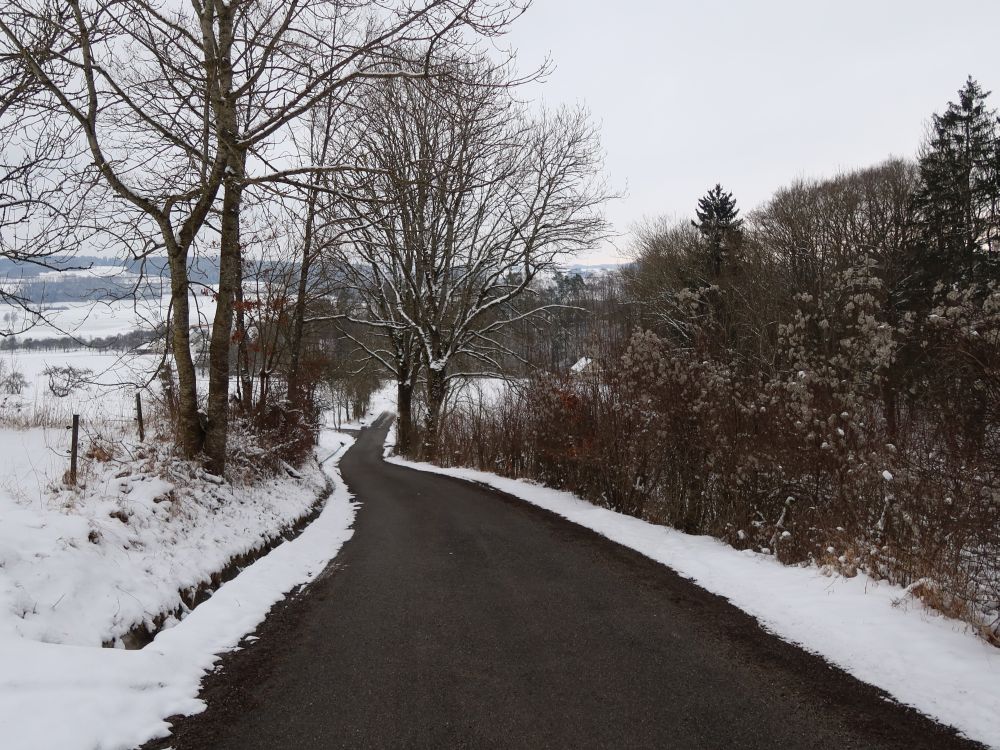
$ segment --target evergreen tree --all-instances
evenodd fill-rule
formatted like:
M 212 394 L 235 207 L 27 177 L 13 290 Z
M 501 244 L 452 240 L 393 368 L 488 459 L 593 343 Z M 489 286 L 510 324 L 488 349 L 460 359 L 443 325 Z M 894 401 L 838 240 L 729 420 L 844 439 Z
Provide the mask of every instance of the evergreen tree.
M 707 244 L 709 274 L 715 280 L 721 275 L 724 262 L 736 252 L 742 242 L 742 231 L 743 223 L 731 192 L 725 192 L 721 185 L 718 184 L 699 200 L 696 214 L 698 221 L 691 222 L 699 231 Z
M 958 102 L 950 102 L 943 114 L 933 116 L 930 138 L 919 161 L 920 182 L 913 203 L 917 234 L 915 275 L 920 292 L 927 293 L 940 281 L 947 283 L 981 281 L 995 273 L 995 256 L 1000 250 L 1000 153 L 998 149 L 998 123 L 995 111 L 987 108 L 986 101 L 988 95 L 971 76 L 959 92 Z

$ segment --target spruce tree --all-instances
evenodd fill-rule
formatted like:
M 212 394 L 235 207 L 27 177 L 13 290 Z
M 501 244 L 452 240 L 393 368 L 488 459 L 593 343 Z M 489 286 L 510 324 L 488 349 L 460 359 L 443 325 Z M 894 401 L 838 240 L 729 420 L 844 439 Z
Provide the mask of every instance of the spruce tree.
M 917 234 L 915 275 L 922 292 L 928 292 L 939 282 L 947 283 L 981 281 L 995 274 L 995 254 L 1000 251 L 1000 147 L 996 112 L 986 106 L 988 94 L 970 77 L 960 91 L 958 101 L 949 103 L 944 113 L 933 116 L 929 140 L 919 161 L 920 182 L 913 203 Z
M 742 241 L 742 231 L 743 223 L 731 192 L 726 192 L 719 183 L 699 200 L 696 211 L 697 221 L 691 222 L 699 231 L 707 243 L 709 274 L 715 280 L 721 275 L 724 262 L 737 251 Z

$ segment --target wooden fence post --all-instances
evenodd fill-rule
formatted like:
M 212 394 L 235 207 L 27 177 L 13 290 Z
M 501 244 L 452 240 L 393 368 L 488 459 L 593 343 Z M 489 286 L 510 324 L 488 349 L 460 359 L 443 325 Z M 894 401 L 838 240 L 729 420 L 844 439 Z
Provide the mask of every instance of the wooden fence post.
M 79 415 L 74 413 L 72 423 L 71 454 L 70 477 L 70 484 L 75 487 L 77 483 L 77 467 L 79 439 Z
M 139 441 L 143 442 L 145 437 L 143 416 L 141 398 L 141 394 L 137 391 L 135 395 L 136 411 L 136 416 L 138 427 Z

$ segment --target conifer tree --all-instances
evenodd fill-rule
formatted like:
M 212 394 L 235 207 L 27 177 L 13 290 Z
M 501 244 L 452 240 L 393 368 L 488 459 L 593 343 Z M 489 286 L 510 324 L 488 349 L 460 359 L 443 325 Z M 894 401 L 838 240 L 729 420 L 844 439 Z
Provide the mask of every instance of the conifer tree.
M 920 181 L 913 204 L 918 240 L 915 254 L 917 285 L 922 292 L 929 292 L 940 280 L 946 283 L 982 281 L 995 273 L 995 256 L 1000 250 L 1000 147 L 996 112 L 988 108 L 986 102 L 988 95 L 971 76 L 960 90 L 958 101 L 949 103 L 944 113 L 933 115 L 930 137 L 919 162 Z
M 742 241 L 743 220 L 739 216 L 739 211 L 731 192 L 726 192 L 719 183 L 699 200 L 696 214 L 698 221 L 691 222 L 699 231 L 707 243 L 709 273 L 714 280 L 721 276 L 723 263 L 737 251 Z

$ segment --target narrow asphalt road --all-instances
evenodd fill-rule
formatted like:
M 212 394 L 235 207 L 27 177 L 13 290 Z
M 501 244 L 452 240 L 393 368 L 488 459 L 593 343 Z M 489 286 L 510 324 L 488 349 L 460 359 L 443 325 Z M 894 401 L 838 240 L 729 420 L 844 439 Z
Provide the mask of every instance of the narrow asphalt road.
M 258 630 L 259 642 L 224 658 L 222 669 L 205 680 L 206 713 L 176 722 L 174 736 L 156 746 L 182 749 L 369 748 L 730 748 L 945 749 L 978 747 L 816 658 L 765 633 L 752 618 L 658 564 L 544 511 L 476 485 L 383 463 L 380 450 L 388 422 L 363 432 L 341 463 L 344 479 L 361 502 L 355 533 L 328 570 L 304 592 L 277 606 Z

